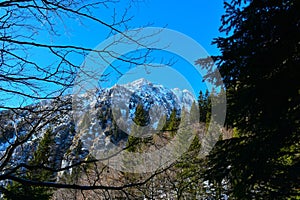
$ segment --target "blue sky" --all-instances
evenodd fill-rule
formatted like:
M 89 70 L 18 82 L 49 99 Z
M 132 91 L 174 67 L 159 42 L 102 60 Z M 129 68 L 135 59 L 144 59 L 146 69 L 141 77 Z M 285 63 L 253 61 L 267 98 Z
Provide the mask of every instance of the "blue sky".
M 128 14 L 134 16 L 129 25 L 132 28 L 140 27 L 149 23 L 155 27 L 165 27 L 180 32 L 193 39 L 197 42 L 206 50 L 209 55 L 217 55 L 219 52 L 216 46 L 211 44 L 212 40 L 220 35 L 218 29 L 221 24 L 220 19 L 224 11 L 223 6 L 223 1 L 219 0 L 213 1 L 206 1 L 194 0 L 183 2 L 185 1 L 157 0 L 149 0 L 133 4 Z M 111 78 L 107 86 L 113 86 L 116 82 L 121 83 L 143 77 L 171 88 L 177 87 L 181 89 L 187 89 L 191 86 L 197 94 L 201 90 L 207 89 L 205 85 L 201 80 L 202 77 L 193 69 L 194 67 L 185 60 L 177 57 L 177 62 L 173 67 L 176 71 L 175 73 L 161 69 L 162 70 L 150 70 L 150 75 L 142 70 L 133 70 L 123 71 L 125 74 L 119 82 L 119 78 Z M 80 44 L 88 45 L 92 48 L 96 46 L 104 40 L 106 35 L 105 30 L 92 24 L 88 24 L 86 27 L 73 35 L 73 38 L 78 38 L 76 42 Z M 119 7 L 120 13 L 124 8 L 126 4 L 124 4 L 124 7 Z
M 219 54 L 217 47 L 211 44 L 213 39 L 221 35 L 218 30 L 221 24 L 220 19 L 224 11 L 222 0 L 207 1 L 201 0 L 180 1 L 162 0 L 147 0 L 138 2 L 132 4 L 127 16 L 133 16 L 133 18 L 128 24 L 132 29 L 150 24 L 155 27 L 165 27 L 179 32 L 191 38 L 201 45 L 206 50 L 209 55 L 214 55 Z M 122 70 L 126 75 L 120 79 L 111 79 L 107 86 L 110 86 L 118 82 L 122 83 L 140 78 L 146 78 L 170 88 L 188 89 L 193 88 L 196 95 L 201 90 L 207 89 L 205 85 L 201 80 L 201 76 L 195 71 L 195 67 L 180 57 L 176 57 L 177 61 L 172 70 L 153 70 L 151 75 L 145 73 L 145 71 L 129 69 Z M 60 36 L 50 36 L 46 33 L 40 32 L 36 39 L 46 44 L 77 45 L 90 48 L 94 48 L 107 38 L 108 29 L 94 22 L 86 20 L 82 21 L 65 18 L 61 21 L 54 22 L 60 30 Z M 43 50 L 39 49 L 32 49 L 30 53 L 30 58 L 40 64 L 44 65 L 48 65 L 53 62 L 53 58 Z M 97 10 L 95 14 L 101 19 L 110 21 L 113 9 L 108 9 L 104 8 Z M 124 0 L 119 4 L 115 4 L 116 8 L 116 12 L 119 17 L 123 14 L 124 8 L 128 7 L 129 0 Z M 14 105 L 17 104 L 17 97 L 9 103 Z M 84 59 L 75 59 L 78 64 L 82 63 Z M 161 53 L 160 56 L 169 55 Z M 51 89 L 48 85 L 46 88 Z
M 205 0 L 174 1 L 170 0 L 146 0 L 132 4 L 127 15 L 135 17 L 129 23 L 130 28 L 134 28 L 149 24 L 158 27 L 166 27 L 183 33 L 191 37 L 201 44 L 208 52 L 210 54 L 218 53 L 217 47 L 210 44 L 213 38 L 220 36 L 218 29 L 221 24 L 220 19 L 224 11 L 223 6 L 223 0 L 203 1 Z M 67 27 L 64 32 L 60 40 L 75 43 L 82 45 L 87 45 L 92 48 L 98 45 L 101 41 L 105 39 L 106 34 L 105 29 L 93 22 L 84 22 L 84 24 L 80 26 L 73 21 L 69 25 L 67 19 L 65 19 Z M 110 10 L 102 9 L 96 12 L 99 18 L 109 21 L 112 14 Z M 123 14 L 124 9 L 128 7 L 128 0 L 123 0 L 121 4 L 116 4 L 116 11 L 119 16 Z
M 222 0 L 207 1 L 199 0 L 184 1 L 158 0 L 148 0 L 134 8 L 135 17 L 133 21 L 138 24 L 144 24 L 148 22 L 153 23 L 153 26 L 166 27 L 182 33 L 197 41 L 206 50 L 209 55 L 215 55 L 220 53 L 215 45 L 211 45 L 212 40 L 220 35 L 218 29 L 221 24 L 221 16 L 224 12 Z M 195 92 L 199 92 L 200 89 L 205 89 L 205 85 L 199 80 L 199 74 L 185 60 L 179 59 L 174 68 L 178 70 L 192 86 Z M 178 79 L 177 80 L 178 75 L 173 78 L 169 78 L 164 82 L 169 82 L 169 87 L 178 87 L 182 89 L 185 89 L 186 84 Z M 159 76 L 159 73 L 155 73 L 155 76 Z M 161 81 L 165 80 L 162 76 Z
M 215 0 L 211 1 L 197 0 L 182 1 L 162 0 L 148 0 L 143 3 L 141 3 L 134 9 L 135 15 L 134 21 L 139 24 L 144 24 L 148 22 L 154 23 L 154 26 L 163 26 L 167 25 L 167 28 L 173 29 L 177 31 L 181 32 L 191 37 L 201 44 L 208 52 L 210 54 L 215 54 L 219 52 L 216 46 L 211 45 L 212 39 L 220 35 L 218 29 L 221 24 L 220 18 L 224 11 L 223 6 L 223 0 Z

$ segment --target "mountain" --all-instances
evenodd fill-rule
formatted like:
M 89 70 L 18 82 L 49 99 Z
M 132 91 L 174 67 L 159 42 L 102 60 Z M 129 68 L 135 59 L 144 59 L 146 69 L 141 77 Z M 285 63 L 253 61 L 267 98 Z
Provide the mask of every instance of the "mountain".
M 77 132 L 77 136 L 88 146 L 90 150 L 97 149 L 97 153 L 100 149 L 106 150 L 114 147 L 114 145 L 124 139 L 126 139 L 131 130 L 137 105 L 142 105 L 145 110 L 150 114 L 150 123 L 146 128 L 148 132 L 152 133 L 156 131 L 159 120 L 164 117 L 168 118 L 174 109 L 177 111 L 177 115 L 179 116 L 183 108 L 189 110 L 192 104 L 195 100 L 193 96 L 188 90 L 169 89 L 161 85 L 152 83 L 145 79 L 138 79 L 138 80 L 122 85 L 116 85 L 110 88 L 100 89 L 96 91 L 86 93 L 73 97 L 73 115 L 76 122 Z M 113 122 L 121 131 L 113 135 L 112 133 Z M 94 119 L 100 119 L 97 121 Z
M 192 104 L 195 100 L 192 94 L 187 90 L 181 90 L 177 88 L 169 89 L 161 85 L 155 84 L 144 79 L 140 79 L 129 83 L 121 85 L 116 85 L 110 88 L 92 90 L 80 95 L 71 95 L 62 97 L 56 100 L 42 102 L 12 111 L 1 111 L 0 122 L 2 126 L 0 128 L 0 157 L 4 156 L 8 148 L 19 139 L 31 134 L 24 144 L 18 146 L 14 151 L 12 159 L 10 160 L 12 167 L 20 163 L 25 163 L 33 157 L 33 153 L 37 148 L 44 134 L 47 130 L 51 130 L 53 138 L 55 144 L 51 147 L 52 155 L 51 160 L 54 160 L 57 167 L 63 167 L 72 163 L 79 159 L 85 158 L 90 152 L 94 150 L 113 148 L 114 145 L 124 146 L 131 128 L 137 106 L 142 105 L 145 110 L 149 112 L 150 120 L 148 127 L 149 131 L 156 131 L 160 119 L 164 117 L 168 118 L 173 110 L 176 110 L 178 117 L 182 109 L 190 109 Z M 76 147 L 81 146 L 79 155 L 75 151 Z M 113 127 L 118 127 L 119 131 L 115 132 Z

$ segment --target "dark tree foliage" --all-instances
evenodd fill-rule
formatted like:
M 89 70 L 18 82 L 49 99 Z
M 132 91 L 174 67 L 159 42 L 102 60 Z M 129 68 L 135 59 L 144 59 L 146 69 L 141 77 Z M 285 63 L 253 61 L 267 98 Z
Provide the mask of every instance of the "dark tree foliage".
M 179 127 L 180 123 L 180 116 L 178 116 L 178 110 L 175 108 L 173 108 L 171 112 L 169 117 L 168 117 L 165 115 L 164 115 L 159 119 L 157 129 L 158 130 L 162 132 L 167 131 L 165 132 L 169 132 L 174 136 Z
M 214 57 L 227 91 L 228 110 L 226 123 L 237 130 L 238 137 L 218 142 L 215 149 L 210 155 L 210 167 L 206 173 L 208 179 L 220 181 L 225 178 L 230 179 L 231 195 L 239 199 L 299 199 L 300 194 L 299 185 L 300 181 L 299 172 L 300 166 L 299 162 L 300 102 L 300 19 L 300 0 L 256 0 L 248 1 L 234 0 L 224 4 L 226 12 L 222 19 L 221 32 L 225 32 L 228 36 L 216 38 L 214 42 L 220 49 L 222 55 Z M 211 78 L 215 72 L 211 65 L 205 65 L 210 72 L 206 78 L 218 84 L 220 80 L 216 80 Z M 198 64 L 203 66 L 205 60 L 198 60 Z
M 144 137 L 143 135 L 148 133 L 144 133 L 145 129 L 142 128 L 146 126 L 149 124 L 150 120 L 149 112 L 144 109 L 142 104 L 138 104 L 136 108 L 135 115 L 134 120 L 133 118 L 134 123 L 131 129 L 131 132 L 127 142 L 127 150 L 131 152 L 136 152 L 137 150 L 141 150 L 141 147 L 144 142 L 148 142 L 148 139 L 146 138 L 142 138 Z
M 180 122 L 180 118 L 177 114 L 177 109 L 175 108 L 173 108 L 169 118 L 167 121 L 166 125 L 167 129 L 166 130 L 171 132 L 171 134 L 173 137 L 176 133 L 176 132 L 178 129 Z
M 48 129 L 39 143 L 37 150 L 34 152 L 33 157 L 29 162 L 32 166 L 36 166 L 32 171 L 22 172 L 25 174 L 24 177 L 25 178 L 36 181 L 53 181 L 54 173 L 43 168 L 44 167 L 53 167 L 54 163 L 50 161 L 51 155 L 51 149 L 54 144 L 54 139 L 53 134 L 51 129 Z M 4 194 L 4 198 L 10 200 L 20 199 L 37 200 L 47 200 L 51 198 L 52 194 L 52 190 L 51 188 L 21 184 L 17 182 L 13 181 L 7 188 L 6 192 Z
M 135 116 L 133 120 L 134 121 L 136 125 L 141 126 L 145 126 L 149 124 L 150 118 L 148 111 L 147 111 L 144 109 L 142 104 L 138 104 L 135 112 Z
M 200 90 L 198 98 L 199 112 L 199 121 L 202 122 L 207 123 L 205 122 L 209 121 L 211 112 L 211 101 L 209 97 L 209 93 L 207 89 L 205 93 L 205 94 L 201 91 Z

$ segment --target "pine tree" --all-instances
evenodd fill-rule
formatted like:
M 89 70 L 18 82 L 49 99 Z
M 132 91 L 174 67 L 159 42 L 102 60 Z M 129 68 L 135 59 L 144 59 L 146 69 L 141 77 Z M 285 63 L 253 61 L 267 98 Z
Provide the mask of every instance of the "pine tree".
M 202 91 L 199 92 L 198 100 L 199 112 L 199 121 L 202 122 L 206 123 L 210 118 L 211 107 L 210 103 L 209 92 L 207 89 L 204 95 Z
M 211 89 L 213 90 L 209 93 L 208 89 L 207 91 L 206 89 L 205 98 L 205 114 L 204 112 L 205 116 L 204 121 L 206 124 L 207 126 L 210 122 L 211 118 L 212 100 L 212 98 L 215 94 L 216 96 L 214 89 Z
M 171 133 L 171 136 L 174 136 L 176 133 L 178 129 L 180 123 L 180 119 L 177 115 L 177 109 L 175 108 L 173 108 L 169 118 L 167 122 L 167 129 L 165 129 Z
M 300 75 L 299 71 L 300 61 L 300 30 L 299 26 L 300 16 L 300 0 L 280 0 L 276 1 L 266 0 L 258 0 L 248 1 L 234 0 L 230 3 L 225 2 L 225 14 L 222 18 L 222 25 L 220 30 L 229 35 L 218 38 L 213 42 L 220 48 L 221 55 L 214 58 L 218 69 L 222 76 L 226 88 L 227 98 L 227 112 L 226 124 L 235 128 L 237 134 L 235 138 L 218 142 L 210 156 L 210 166 L 206 174 L 207 178 L 213 181 L 220 181 L 228 177 L 232 188 L 231 196 L 240 199 L 299 199 L 300 194 L 299 185 L 299 170 L 300 134 L 299 108 L 300 102 L 299 95 Z M 203 59 L 198 61 L 198 65 L 203 65 L 208 71 L 207 78 L 212 79 L 216 69 L 204 64 Z M 214 79 L 216 85 L 221 84 L 220 80 Z
M 178 145 L 178 150 L 181 156 L 179 160 L 176 165 L 176 169 L 179 171 L 176 174 L 176 179 L 178 182 L 176 186 L 177 188 L 177 199 L 197 199 L 199 194 L 203 188 L 202 187 L 202 180 L 198 175 L 203 172 L 204 166 L 203 168 L 204 161 L 198 157 L 200 150 L 201 145 L 199 139 L 198 135 L 196 133 L 191 121 L 189 119 L 194 117 L 189 116 L 189 114 L 183 109 L 181 116 L 181 120 L 178 131 L 176 136 L 178 137 L 180 145 Z M 185 150 L 187 152 L 181 152 Z M 186 145 L 191 144 L 188 146 Z
M 188 116 L 190 116 L 190 120 L 191 124 L 196 123 L 200 122 L 199 121 L 199 110 L 198 108 L 200 107 L 197 107 L 195 100 L 192 104 L 190 111 L 190 115 Z
M 144 132 L 148 130 L 143 127 L 147 126 L 149 124 L 150 118 L 148 111 L 145 110 L 141 104 L 138 104 L 136 108 L 135 115 L 134 120 L 133 118 L 134 123 L 132 126 L 130 136 L 128 137 L 127 146 L 127 150 L 131 152 L 142 151 L 142 148 L 143 144 L 148 142 L 153 138 L 151 137 L 147 138 L 146 136 L 147 132 Z
M 39 144 L 37 149 L 34 153 L 33 158 L 29 161 L 29 165 L 34 166 L 34 170 L 28 170 L 23 178 L 35 181 L 52 181 L 55 177 L 54 173 L 41 167 L 54 167 L 54 163 L 50 159 L 52 155 L 51 150 L 54 144 L 54 137 L 51 129 L 48 129 L 45 133 L 42 139 Z M 7 186 L 7 193 L 5 193 L 4 198 L 8 200 L 24 199 L 33 200 L 47 200 L 51 198 L 52 194 L 52 190 L 46 187 L 37 186 L 23 185 L 14 181 Z
M 142 104 L 138 104 L 136 108 L 135 115 L 134 120 L 133 118 L 134 123 L 138 126 L 146 126 L 148 125 L 150 121 L 150 117 L 148 111 L 147 111 L 144 109 Z

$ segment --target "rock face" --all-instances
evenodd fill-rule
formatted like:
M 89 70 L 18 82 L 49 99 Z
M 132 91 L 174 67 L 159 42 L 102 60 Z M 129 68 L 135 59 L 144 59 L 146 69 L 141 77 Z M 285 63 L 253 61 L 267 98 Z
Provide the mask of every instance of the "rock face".
M 183 108 L 190 109 L 192 104 L 195 100 L 192 94 L 187 90 L 173 89 L 168 89 L 161 85 L 157 85 L 144 79 L 140 79 L 133 82 L 122 85 L 116 85 L 111 88 L 102 89 L 88 92 L 75 98 L 71 95 L 63 97 L 57 101 L 46 101 L 26 107 L 27 109 L 19 109 L 14 112 L 8 111 L 1 111 L 0 121 L 2 126 L 0 128 L 0 156 L 3 156 L 11 144 L 30 133 L 31 135 L 27 141 L 14 150 L 13 157 L 11 161 L 11 165 L 17 165 L 18 163 L 27 162 L 31 158 L 46 130 L 51 129 L 54 136 L 53 158 L 50 159 L 55 161 L 57 166 L 63 167 L 70 164 L 77 159 L 82 159 L 88 155 L 89 151 L 94 148 L 101 149 L 109 148 L 113 145 L 124 145 L 131 128 L 137 105 L 142 105 L 144 109 L 148 111 L 150 116 L 150 120 L 149 129 L 156 130 L 159 119 L 164 116 L 169 117 L 173 109 L 177 109 L 178 115 Z M 74 152 L 79 143 L 82 145 L 79 155 Z M 114 131 L 117 126 L 119 131 Z

